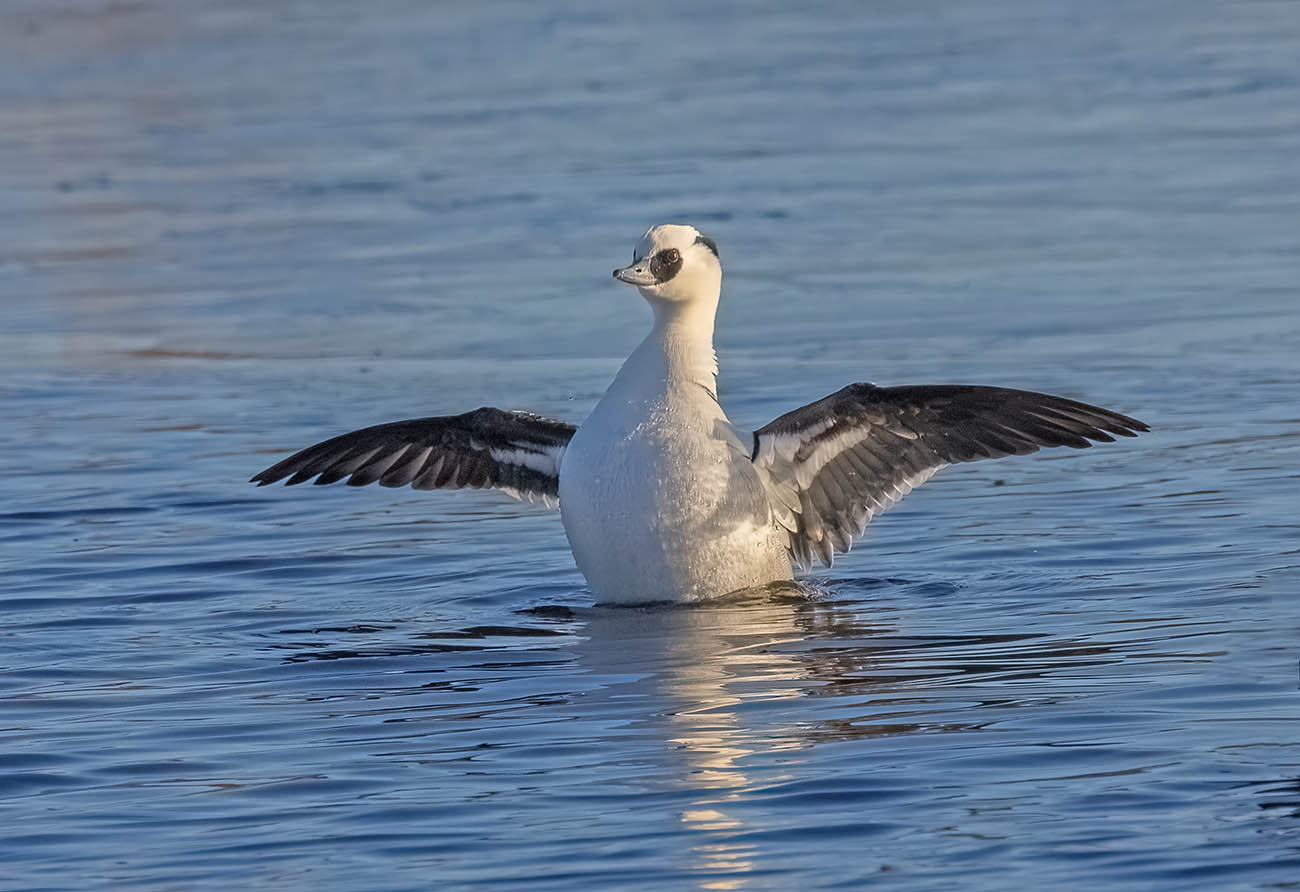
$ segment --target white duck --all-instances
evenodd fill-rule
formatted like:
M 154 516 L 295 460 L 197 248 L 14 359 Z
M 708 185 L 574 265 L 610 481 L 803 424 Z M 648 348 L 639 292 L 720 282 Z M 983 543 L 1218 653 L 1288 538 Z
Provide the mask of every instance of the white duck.
M 636 246 L 632 264 L 614 271 L 614 278 L 636 286 L 655 312 L 653 329 L 627 361 L 582 426 L 486 407 L 468 413 L 383 424 L 335 437 L 297 453 L 251 478 L 257 483 L 346 482 L 427 489 L 493 486 L 517 497 L 557 503 L 574 556 L 598 603 L 688 602 L 792 577 L 792 563 L 807 567 L 815 554 L 828 567 L 835 552 L 847 551 L 871 519 L 947 464 L 1035 451 L 1044 446 L 1082 447 L 1149 429 L 1136 419 L 1064 398 L 1004 388 L 955 385 L 882 387 L 860 382 L 778 418 L 751 434 L 733 427 L 717 400 L 713 331 L 722 275 L 716 244 L 689 225 L 652 227 Z

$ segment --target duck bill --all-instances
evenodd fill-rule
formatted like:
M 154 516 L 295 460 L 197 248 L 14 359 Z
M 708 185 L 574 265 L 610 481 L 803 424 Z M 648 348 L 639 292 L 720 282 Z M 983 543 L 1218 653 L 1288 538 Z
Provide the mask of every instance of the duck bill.
M 613 277 L 622 282 L 642 287 L 656 285 L 656 280 L 650 269 L 649 261 L 644 259 L 629 266 L 613 270 Z

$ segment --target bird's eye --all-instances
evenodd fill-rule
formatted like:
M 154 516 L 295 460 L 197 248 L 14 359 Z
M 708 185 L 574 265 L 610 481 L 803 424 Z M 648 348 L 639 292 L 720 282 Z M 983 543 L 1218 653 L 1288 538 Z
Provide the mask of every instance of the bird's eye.
M 676 249 L 666 249 L 656 252 L 650 259 L 650 271 L 657 284 L 661 284 L 673 278 L 678 272 L 682 265 L 682 258 L 680 252 Z

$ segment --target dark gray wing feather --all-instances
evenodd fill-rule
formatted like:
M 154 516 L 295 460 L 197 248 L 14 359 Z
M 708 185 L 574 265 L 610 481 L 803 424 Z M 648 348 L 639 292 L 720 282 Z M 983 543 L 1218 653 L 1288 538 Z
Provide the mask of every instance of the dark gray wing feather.
M 778 521 L 789 530 L 791 556 L 807 567 L 815 554 L 828 567 L 835 552 L 847 551 L 871 519 L 947 464 L 1031 453 L 1043 447 L 1066 446 L 1080 448 L 1149 430 L 1147 426 L 1134 418 L 1061 397 L 1004 388 L 958 385 L 882 387 L 860 382 L 776 419 L 754 433 L 752 458 L 756 466 L 765 470 Z
M 378 425 L 340 435 L 305 449 L 255 475 L 251 481 L 263 486 L 287 478 L 286 485 L 295 485 L 316 477 L 315 484 L 329 484 L 345 479 L 353 487 L 376 483 L 389 487 L 411 486 L 416 489 L 496 487 L 514 496 L 554 503 L 558 494 L 559 461 L 576 428 L 570 424 L 529 414 L 485 407 L 461 415 L 423 418 Z

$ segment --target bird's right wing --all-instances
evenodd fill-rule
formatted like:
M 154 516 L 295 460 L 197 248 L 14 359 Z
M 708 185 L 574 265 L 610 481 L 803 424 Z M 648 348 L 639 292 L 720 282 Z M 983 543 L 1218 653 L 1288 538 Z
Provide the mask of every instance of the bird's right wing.
M 1080 448 L 1149 430 L 1140 420 L 1057 396 L 1004 388 L 957 385 L 882 387 L 860 382 L 777 418 L 754 433 L 752 460 L 765 473 L 779 522 L 789 530 L 791 555 L 805 567 L 815 554 L 829 567 L 835 551 L 847 551 L 875 514 L 884 511 L 947 464 L 1035 452 L 1041 447 L 1067 446 Z
M 574 425 L 525 413 L 484 407 L 461 415 L 424 418 L 378 425 L 344 434 L 307 448 L 255 475 L 250 481 L 264 486 L 287 477 L 286 485 L 295 485 L 316 477 L 315 484 L 330 484 L 346 478 L 348 485 L 359 486 L 377 482 L 382 486 L 395 487 L 410 485 L 416 489 L 495 487 L 515 497 L 555 504 L 558 497 L 559 466 L 564 451 L 576 429 Z

